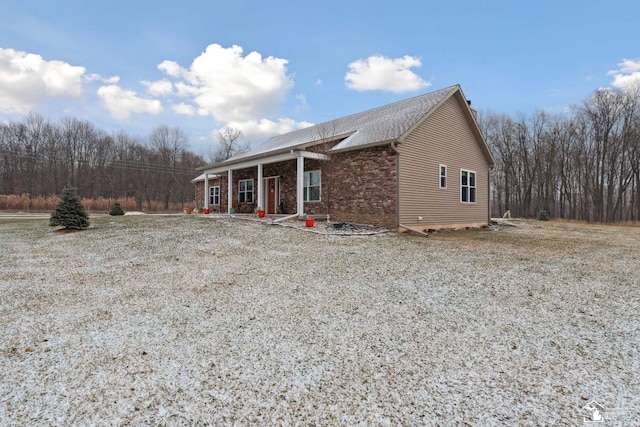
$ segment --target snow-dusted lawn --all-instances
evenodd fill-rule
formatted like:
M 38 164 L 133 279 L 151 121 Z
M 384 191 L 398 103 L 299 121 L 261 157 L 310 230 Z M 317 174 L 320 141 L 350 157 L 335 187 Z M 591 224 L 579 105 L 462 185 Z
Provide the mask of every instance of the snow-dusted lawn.
M 81 233 L 57 234 L 49 231 L 46 220 L 0 219 L 0 425 L 583 425 L 584 406 L 591 398 L 605 406 L 607 425 L 637 425 L 640 415 L 640 229 L 533 222 L 494 231 L 442 233 L 429 238 L 389 235 L 361 237 L 325 236 L 251 222 L 188 215 L 96 218 L 91 228 Z

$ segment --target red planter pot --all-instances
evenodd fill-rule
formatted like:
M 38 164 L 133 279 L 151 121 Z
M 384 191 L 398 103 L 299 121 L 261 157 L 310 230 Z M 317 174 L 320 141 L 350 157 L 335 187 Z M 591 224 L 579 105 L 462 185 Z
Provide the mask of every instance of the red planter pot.
M 265 215 L 265 210 L 258 210 L 258 216 L 259 218 L 263 218 Z
M 315 221 L 315 219 L 313 218 L 307 218 L 305 221 L 306 228 L 307 227 L 314 227 Z
M 208 215 L 210 212 L 210 210 L 208 209 L 204 209 L 203 212 L 204 214 Z

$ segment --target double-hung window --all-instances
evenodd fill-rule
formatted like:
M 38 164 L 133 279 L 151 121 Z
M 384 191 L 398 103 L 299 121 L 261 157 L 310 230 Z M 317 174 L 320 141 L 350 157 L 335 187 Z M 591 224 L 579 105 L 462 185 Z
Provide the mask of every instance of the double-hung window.
M 447 167 L 448 166 L 440 164 L 442 165 L 439 165 L 439 188 L 444 189 L 448 188 L 447 187 Z
M 213 186 L 209 188 L 209 204 L 214 206 L 220 204 L 220 187 L 218 186 Z
M 461 203 L 476 203 L 476 172 L 467 170 L 461 169 Z
M 320 201 L 321 179 L 321 173 L 320 169 L 315 171 L 304 172 L 304 185 L 303 196 L 305 202 L 316 201 Z
M 239 180 L 238 198 L 239 203 L 253 203 L 253 179 L 247 179 L 245 180 Z

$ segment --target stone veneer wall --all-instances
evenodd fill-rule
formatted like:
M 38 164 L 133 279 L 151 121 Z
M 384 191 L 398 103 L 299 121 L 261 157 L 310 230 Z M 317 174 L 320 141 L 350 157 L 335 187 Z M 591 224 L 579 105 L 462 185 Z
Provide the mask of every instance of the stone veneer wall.
M 204 181 L 200 182 L 196 182 L 195 185 L 195 201 L 196 207 L 201 208 L 203 208 L 204 204 Z
M 395 151 L 388 145 L 343 153 L 333 154 L 331 169 L 327 175 L 330 194 L 328 202 L 330 210 L 331 221 L 351 222 L 355 223 L 376 225 L 394 229 L 397 225 L 397 157 Z M 325 183 L 325 177 L 323 172 L 323 188 Z
M 278 176 L 280 179 L 279 183 L 280 201 L 282 209 L 278 208 L 277 211 L 282 214 L 294 214 L 296 211 L 296 160 L 290 160 L 272 164 L 264 165 L 263 170 L 263 176 L 266 177 Z
M 204 181 L 200 181 L 195 183 L 195 199 L 196 207 L 200 209 L 204 209 Z M 209 179 L 209 187 L 220 186 L 220 177 L 215 179 Z M 209 207 L 213 213 L 218 210 L 222 211 L 220 206 L 209 206 Z M 223 189 L 221 185 L 221 193 L 220 202 L 225 204 L 226 209 L 226 191 L 225 194 L 225 199 L 222 198 L 222 193 Z
M 395 151 L 389 145 L 361 150 L 332 154 L 331 161 L 305 160 L 305 171 L 322 170 L 321 202 L 305 202 L 305 213 L 309 215 L 325 215 L 329 213 L 332 221 L 377 225 L 394 229 L 397 225 L 397 159 Z M 296 210 L 296 160 L 291 160 L 263 166 L 263 177 L 280 176 L 280 199 L 283 208 L 279 213 L 292 215 Z M 237 212 L 253 212 L 257 204 L 257 168 L 250 168 L 233 172 L 234 199 L 233 206 Z M 254 203 L 238 206 L 236 191 L 238 179 L 254 179 Z M 222 176 L 218 179 L 210 180 L 210 186 L 220 185 L 220 212 L 227 212 L 227 176 Z M 204 183 L 196 183 L 196 195 L 199 205 L 203 204 Z

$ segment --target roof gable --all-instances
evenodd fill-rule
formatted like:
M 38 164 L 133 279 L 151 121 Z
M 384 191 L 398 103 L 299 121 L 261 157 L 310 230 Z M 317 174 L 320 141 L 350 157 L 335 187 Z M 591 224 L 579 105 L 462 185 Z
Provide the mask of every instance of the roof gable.
M 399 142 L 401 142 L 415 129 L 422 123 L 447 100 L 452 96 L 456 98 L 463 114 L 480 147 L 481 150 L 490 167 L 495 167 L 495 160 L 481 131 L 476 118 L 472 112 L 470 105 L 470 102 L 463 93 L 461 88 L 458 85 L 458 90 L 453 92 L 448 96 L 441 99 L 438 104 L 411 126 L 404 134 L 399 137 Z

